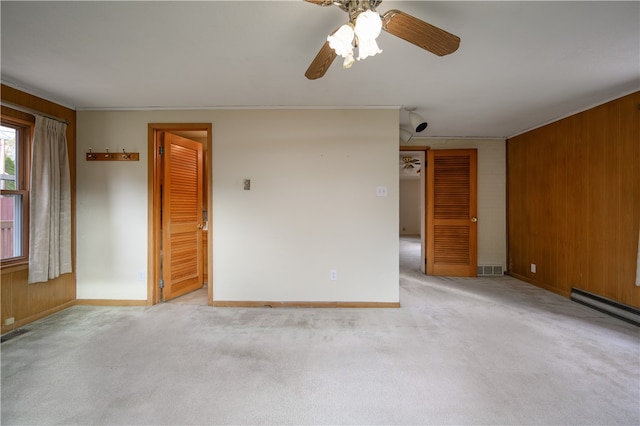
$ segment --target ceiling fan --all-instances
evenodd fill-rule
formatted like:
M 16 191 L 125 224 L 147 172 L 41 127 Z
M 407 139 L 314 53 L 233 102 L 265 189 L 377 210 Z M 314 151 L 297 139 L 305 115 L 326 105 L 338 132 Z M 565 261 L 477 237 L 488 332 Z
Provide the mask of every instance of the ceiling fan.
M 458 49 L 460 41 L 459 37 L 443 30 L 401 11 L 394 9 L 380 15 L 374 10 L 383 0 L 304 0 L 310 3 L 322 6 L 336 5 L 349 14 L 349 22 L 335 30 L 327 39 L 305 73 L 306 78 L 313 80 L 323 76 L 338 55 L 344 57 L 343 67 L 348 68 L 354 63 L 353 48 L 357 47 L 359 51 L 358 59 L 363 59 L 381 52 L 375 41 L 381 29 L 389 33 L 439 56 L 447 55 L 454 52 Z
M 401 159 L 401 165 L 403 173 L 412 174 L 420 174 L 421 168 L 420 159 L 409 156 L 403 156 Z

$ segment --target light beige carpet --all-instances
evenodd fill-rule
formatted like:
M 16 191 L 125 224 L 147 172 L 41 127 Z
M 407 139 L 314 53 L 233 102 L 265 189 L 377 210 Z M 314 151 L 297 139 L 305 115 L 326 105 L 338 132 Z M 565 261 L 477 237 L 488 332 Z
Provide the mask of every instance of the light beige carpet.
M 2 424 L 203 424 L 433 424 L 640 425 L 640 329 L 556 295 L 508 277 L 469 279 L 426 277 L 418 272 L 419 250 L 414 239 L 401 240 L 401 309 L 321 309 L 217 308 L 191 303 L 168 303 L 151 307 L 73 307 L 29 326 L 30 331 L 2 344 Z

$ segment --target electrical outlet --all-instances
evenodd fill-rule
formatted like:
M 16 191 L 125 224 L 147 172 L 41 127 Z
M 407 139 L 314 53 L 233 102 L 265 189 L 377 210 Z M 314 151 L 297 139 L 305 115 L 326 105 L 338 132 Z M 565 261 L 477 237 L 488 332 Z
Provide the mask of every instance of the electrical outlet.
M 533 264 L 532 262 L 531 267 L 531 273 L 535 273 L 537 272 L 537 268 L 536 264 Z
M 337 281 L 338 279 L 338 277 L 337 270 L 330 270 L 330 272 L 329 276 L 331 281 Z
M 138 281 L 142 282 L 145 281 L 145 272 L 143 271 L 139 271 L 138 274 Z
M 8 326 L 14 324 L 15 320 L 15 318 L 13 317 L 9 317 L 4 320 L 4 326 Z

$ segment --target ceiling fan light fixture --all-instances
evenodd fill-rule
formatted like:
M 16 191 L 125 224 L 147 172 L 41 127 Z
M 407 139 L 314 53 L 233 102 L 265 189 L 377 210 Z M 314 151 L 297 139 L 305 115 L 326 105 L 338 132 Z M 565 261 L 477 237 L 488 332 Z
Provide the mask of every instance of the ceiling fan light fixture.
M 382 27 L 382 20 L 379 14 L 371 10 L 367 10 L 358 15 L 355 22 L 355 33 L 358 37 L 358 39 L 375 40 L 380 34 Z
M 353 48 L 354 32 L 353 28 L 351 24 L 345 24 L 340 27 L 336 32 L 326 38 L 329 43 L 329 46 L 334 50 L 336 54 L 345 58 L 348 56 L 353 56 Z
M 377 44 L 376 39 L 380 34 L 382 27 L 382 20 L 379 14 L 370 9 L 359 14 L 356 19 L 354 32 L 358 42 L 358 60 L 364 59 L 382 52 L 382 51 Z
M 355 60 L 352 54 L 350 54 L 345 57 L 344 56 L 343 67 L 344 69 L 348 69 L 349 68 L 354 64 Z
M 334 50 L 336 54 L 344 58 L 343 67 L 346 69 L 351 67 L 355 61 L 353 54 L 353 44 L 355 35 L 353 27 L 350 23 L 342 26 L 335 32 L 327 37 L 328 44 Z
M 375 56 L 377 54 L 383 51 L 379 48 L 375 39 L 371 40 L 359 40 L 358 51 L 358 60 L 361 60 L 371 56 Z
M 456 51 L 461 43 L 459 37 L 411 15 L 396 9 L 391 9 L 381 15 L 377 13 L 376 9 L 383 0 L 304 0 L 310 3 L 321 6 L 328 6 L 335 5 L 348 14 L 348 21 L 354 35 L 349 34 L 341 37 L 334 33 L 329 36 L 309 66 L 305 74 L 308 79 L 313 80 L 322 78 L 338 55 L 345 59 L 343 67 L 348 69 L 354 62 L 354 49 L 358 47 L 358 61 L 382 52 L 376 41 L 382 30 L 392 35 L 400 38 L 420 48 L 439 56 L 447 55 Z M 427 127 L 425 122 L 422 129 Z
M 417 132 L 421 132 L 425 130 L 427 128 L 428 124 L 422 117 L 413 111 L 409 111 L 409 118 L 412 126 L 415 130 Z

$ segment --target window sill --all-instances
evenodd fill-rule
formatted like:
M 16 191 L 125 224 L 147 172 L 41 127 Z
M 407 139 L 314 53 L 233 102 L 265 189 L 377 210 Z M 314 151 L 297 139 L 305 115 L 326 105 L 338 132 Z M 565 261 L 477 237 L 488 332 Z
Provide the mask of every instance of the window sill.
M 2 264 L 1 263 L 0 270 L 2 274 L 16 272 L 26 270 L 28 270 L 28 261 L 19 261 L 21 262 Z

